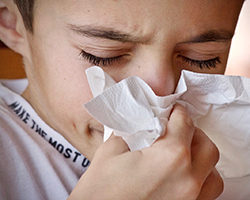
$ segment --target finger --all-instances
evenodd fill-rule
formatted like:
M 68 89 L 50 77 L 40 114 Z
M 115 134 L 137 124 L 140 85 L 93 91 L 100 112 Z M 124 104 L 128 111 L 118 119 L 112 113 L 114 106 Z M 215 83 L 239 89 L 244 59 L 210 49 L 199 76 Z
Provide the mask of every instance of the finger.
M 115 136 L 112 132 L 112 134 L 109 139 L 105 142 L 98 148 L 97 153 L 101 153 L 103 157 L 108 156 L 112 156 L 121 154 L 129 151 L 129 148 L 125 141 L 121 138 L 123 137 Z
M 201 129 L 196 128 L 195 131 L 192 143 L 191 152 L 192 161 L 193 171 L 197 176 L 203 178 L 205 181 L 205 179 L 209 174 L 215 166 L 219 159 L 219 152 L 216 146 L 215 145 Z
M 214 168 L 212 172 L 209 175 L 203 185 L 200 193 L 197 199 L 198 200 L 213 200 L 217 198 L 223 191 L 224 186 L 223 181 L 221 177 L 215 168 Z
M 183 145 L 189 148 L 191 147 L 191 143 L 195 128 L 192 120 L 184 107 L 178 104 L 177 103 L 174 107 L 166 127 L 166 131 L 165 135 L 160 138 L 159 139 L 155 144 L 157 145 L 161 145 L 165 146 L 171 144 L 179 145 L 183 146 Z

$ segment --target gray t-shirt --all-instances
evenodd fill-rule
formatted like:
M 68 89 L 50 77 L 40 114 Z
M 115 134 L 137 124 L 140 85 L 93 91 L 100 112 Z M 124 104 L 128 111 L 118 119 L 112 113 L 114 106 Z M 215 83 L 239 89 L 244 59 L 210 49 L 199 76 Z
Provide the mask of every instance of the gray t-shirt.
M 26 100 L 19 95 L 0 84 L 0 199 L 16 200 L 21 199 L 31 200 L 38 199 L 51 199 L 55 200 L 67 198 L 81 176 L 86 170 L 90 163 L 86 158 L 69 143 L 58 133 L 48 126 L 36 113 Z

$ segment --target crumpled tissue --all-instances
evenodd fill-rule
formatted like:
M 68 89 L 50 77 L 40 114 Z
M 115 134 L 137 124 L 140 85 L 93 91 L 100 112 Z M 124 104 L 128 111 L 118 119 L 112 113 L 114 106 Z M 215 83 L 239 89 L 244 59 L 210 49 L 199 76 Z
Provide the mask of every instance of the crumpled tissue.
M 84 105 L 91 115 L 104 125 L 105 129 L 104 136 L 105 141 L 113 131 L 115 135 L 121 136 L 127 143 L 131 150 L 139 150 L 150 145 L 159 137 L 165 133 L 165 126 L 173 106 L 177 102 L 185 107 L 197 127 L 201 128 L 217 146 L 220 152 L 220 158 L 217 167 L 222 177 L 232 179 L 240 177 L 245 177 L 250 175 L 250 79 L 244 77 L 206 74 L 192 72 L 183 70 L 178 84 L 174 94 L 162 97 L 155 95 L 151 88 L 141 79 L 135 76 L 129 77 L 117 83 L 99 67 L 90 67 L 86 72 L 88 79 L 94 98 Z

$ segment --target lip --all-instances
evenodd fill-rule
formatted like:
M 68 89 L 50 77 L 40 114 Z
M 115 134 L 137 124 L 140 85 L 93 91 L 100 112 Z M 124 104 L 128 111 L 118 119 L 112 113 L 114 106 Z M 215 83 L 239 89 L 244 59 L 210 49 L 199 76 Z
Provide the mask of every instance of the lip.
M 90 132 L 94 133 L 95 132 L 96 132 L 103 135 L 104 133 L 104 129 L 103 125 L 98 123 L 99 124 L 97 124 L 90 126 L 89 127 Z
M 93 129 L 95 131 L 101 134 L 104 134 L 104 131 L 103 130 Z

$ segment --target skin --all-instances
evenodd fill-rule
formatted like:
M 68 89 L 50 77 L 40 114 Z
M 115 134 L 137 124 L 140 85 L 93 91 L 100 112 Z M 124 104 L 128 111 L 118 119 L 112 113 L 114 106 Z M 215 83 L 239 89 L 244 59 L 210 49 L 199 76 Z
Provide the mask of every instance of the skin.
M 242 9 L 236 29 L 236 33 L 234 37 L 230 52 L 230 56 L 229 58 L 227 67 L 226 72 L 227 75 L 235 75 L 244 76 L 250 78 L 250 54 L 248 48 L 250 44 L 250 40 L 248 39 L 250 31 L 250 20 L 249 22 L 250 14 L 250 5 L 248 1 L 247 3 L 245 3 Z
M 82 50 L 99 57 L 113 57 L 124 55 L 124 61 L 103 68 L 117 81 L 132 75 L 136 75 L 140 77 L 150 85 L 157 95 L 168 95 L 173 93 L 179 78 L 182 69 L 187 69 L 198 72 L 223 73 L 225 69 L 231 38 L 214 42 L 192 43 L 187 42 L 202 34 L 212 30 L 221 31 L 226 31 L 233 35 L 241 3 L 232 0 L 228 0 L 226 4 L 224 0 L 202 1 L 193 0 L 189 1 L 152 1 L 148 2 L 142 1 L 107 1 L 103 6 L 97 6 L 99 1 L 86 2 L 82 0 L 73 2 L 68 0 L 63 1 L 38 1 L 35 11 L 34 24 L 34 35 L 24 32 L 27 42 L 26 51 L 21 53 L 24 55 L 25 67 L 30 83 L 23 96 L 30 102 L 44 121 L 60 133 L 83 153 L 87 158 L 91 160 L 97 148 L 102 142 L 102 126 L 88 114 L 82 105 L 93 98 L 86 79 L 85 70 L 93 65 L 79 56 Z M 94 28 L 118 31 L 139 39 L 139 43 L 125 43 L 97 37 L 85 36 L 72 31 L 69 24 L 75 25 L 79 29 L 90 30 Z M 203 70 L 184 62 L 180 56 L 185 56 L 191 59 L 200 60 L 207 60 L 220 57 L 221 63 L 216 68 Z M 174 12 L 172 7 L 176 8 Z
M 211 200 L 216 198 L 223 190 L 223 185 L 219 175 L 214 168 L 214 164 L 218 161 L 218 151 L 204 133 L 200 130 L 195 128 L 185 109 L 179 105 L 176 105 L 170 118 L 167 129 L 167 134 L 153 144 L 151 148 L 146 148 L 141 151 L 136 151 L 130 152 L 127 146 L 121 138 L 113 136 L 97 150 L 91 166 L 80 180 L 68 200 L 93 199 L 115 199 L 120 200 L 131 199 L 160 200 L 164 199 L 201 200 Z M 98 179 L 94 182 L 90 180 L 94 177 Z M 117 169 L 117 162 L 121 164 Z M 203 186 L 200 192 L 200 185 L 204 185 Z M 203 177 L 207 177 L 205 183 Z M 192 150 L 190 152 L 190 145 Z
M 114 137 L 102 145 L 103 131 L 103 126 L 90 116 L 82 105 L 93 98 L 86 79 L 85 70 L 91 66 L 98 64 L 117 81 L 133 75 L 138 76 L 148 83 L 157 95 L 162 96 L 173 94 L 182 69 L 203 73 L 224 73 L 231 41 L 243 1 L 227 0 L 160 0 L 144 1 L 140 0 L 126 1 L 104 1 L 95 0 L 91 1 L 79 0 L 37 0 L 34 11 L 34 32 L 30 33 L 25 29 L 19 12 L 14 4 L 8 0 L 0 0 L 1 14 L 0 38 L 10 47 L 23 56 L 27 76 L 29 80 L 29 84 L 22 96 L 31 104 L 42 119 L 50 126 L 61 134 L 92 162 L 90 168 L 83 176 L 72 195 L 83 197 L 81 188 L 87 188 L 91 191 L 91 179 L 96 192 L 99 186 L 102 199 L 114 199 L 114 194 L 107 183 L 112 183 L 111 177 L 135 177 L 140 181 L 136 187 L 131 186 L 131 180 L 124 181 L 114 184 L 120 192 L 116 199 L 122 199 L 123 193 L 130 193 L 133 188 L 140 192 L 137 199 L 161 199 L 168 194 L 170 199 L 188 199 L 186 195 L 189 194 L 190 199 L 196 199 L 199 194 L 203 199 L 213 199 L 222 192 L 222 182 L 214 167 L 218 159 L 218 151 L 215 146 L 205 135 L 202 131 L 195 128 L 183 107 L 177 106 L 173 111 L 173 120 L 166 135 L 171 137 L 163 137 L 150 148 L 139 152 L 130 152 L 124 142 Z M 156 167 L 148 164 L 153 158 L 159 165 L 159 177 L 147 186 L 142 187 L 145 181 L 144 177 L 151 179 L 147 170 Z M 128 159 L 130 164 L 120 173 L 108 174 L 121 167 Z M 161 166 L 162 161 L 168 156 L 173 157 L 173 161 Z M 91 63 L 87 58 L 94 56 L 106 59 L 103 61 L 99 59 Z M 95 192 L 90 192 L 86 198 L 94 197 Z M 99 165 L 106 166 L 103 171 L 99 169 Z M 208 164 L 201 168 L 201 162 Z M 170 188 L 170 181 L 175 187 Z M 98 185 L 97 182 L 105 184 Z M 187 162 L 182 163 L 186 158 Z

